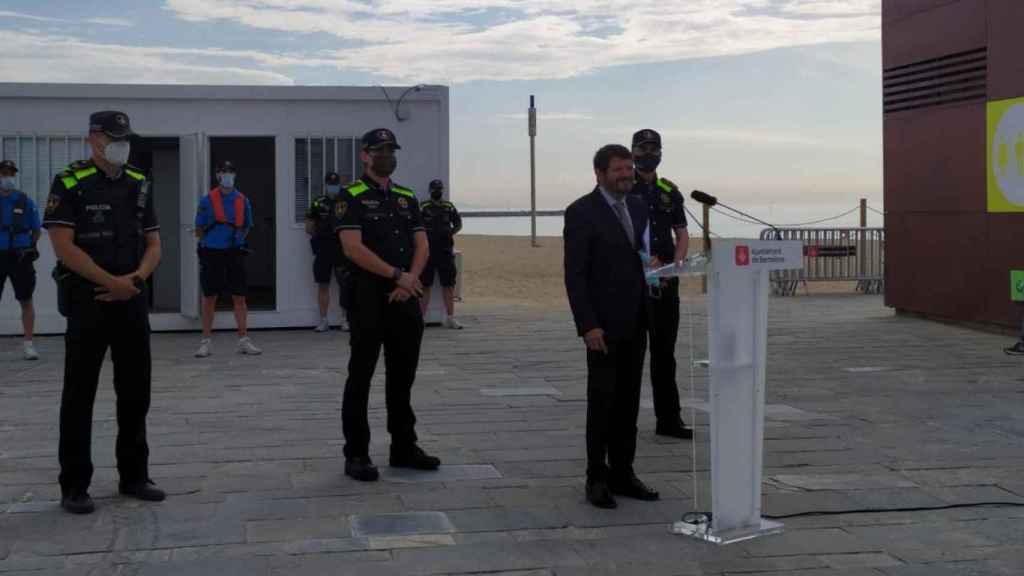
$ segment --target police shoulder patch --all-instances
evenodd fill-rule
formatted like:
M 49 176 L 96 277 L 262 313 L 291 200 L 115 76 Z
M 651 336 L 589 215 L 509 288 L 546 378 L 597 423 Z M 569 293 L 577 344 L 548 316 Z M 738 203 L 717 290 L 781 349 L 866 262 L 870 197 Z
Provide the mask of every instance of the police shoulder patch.
M 60 196 L 56 194 L 51 193 L 48 197 L 46 206 L 45 210 L 45 214 L 49 215 L 53 213 L 59 207 L 61 200 Z
M 337 218 L 342 218 L 347 211 L 348 205 L 347 201 L 339 200 L 335 206 L 335 214 Z

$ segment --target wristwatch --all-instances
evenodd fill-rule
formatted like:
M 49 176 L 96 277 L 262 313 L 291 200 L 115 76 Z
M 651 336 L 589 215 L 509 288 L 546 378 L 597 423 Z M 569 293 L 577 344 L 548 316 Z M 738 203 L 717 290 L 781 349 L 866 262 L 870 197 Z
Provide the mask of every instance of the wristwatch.
M 395 267 L 392 273 L 391 277 L 393 281 L 398 282 L 401 277 L 403 273 L 402 269 L 398 267 Z

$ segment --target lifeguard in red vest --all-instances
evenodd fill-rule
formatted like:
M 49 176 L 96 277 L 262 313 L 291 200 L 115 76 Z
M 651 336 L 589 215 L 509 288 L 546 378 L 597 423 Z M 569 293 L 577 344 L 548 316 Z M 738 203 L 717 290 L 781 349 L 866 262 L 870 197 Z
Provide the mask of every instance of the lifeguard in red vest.
M 196 357 L 208 357 L 212 350 L 212 329 L 218 295 L 230 290 L 239 338 L 238 353 L 258 355 L 262 351 L 253 344 L 247 333 L 247 300 L 246 256 L 248 252 L 246 238 L 253 226 L 253 215 L 251 203 L 235 186 L 237 171 L 232 162 L 226 161 L 218 166 L 216 174 L 219 185 L 211 190 L 200 202 L 195 222 L 196 235 L 199 240 L 200 280 L 203 293 L 202 320 L 203 333 L 200 347 L 196 353 Z

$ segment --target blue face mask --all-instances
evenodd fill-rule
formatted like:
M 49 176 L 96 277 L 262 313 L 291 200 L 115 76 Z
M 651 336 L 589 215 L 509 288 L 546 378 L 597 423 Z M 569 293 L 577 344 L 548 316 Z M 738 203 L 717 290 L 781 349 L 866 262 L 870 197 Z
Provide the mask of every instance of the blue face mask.
M 221 186 L 226 189 L 233 189 L 235 179 L 235 175 L 231 173 L 222 173 L 219 178 Z
M 0 177 L 0 189 L 5 190 L 14 190 L 16 187 L 16 177 L 6 176 L 4 177 Z
M 335 196 L 339 194 L 341 189 L 340 185 L 327 185 L 326 190 L 327 194 L 331 196 Z

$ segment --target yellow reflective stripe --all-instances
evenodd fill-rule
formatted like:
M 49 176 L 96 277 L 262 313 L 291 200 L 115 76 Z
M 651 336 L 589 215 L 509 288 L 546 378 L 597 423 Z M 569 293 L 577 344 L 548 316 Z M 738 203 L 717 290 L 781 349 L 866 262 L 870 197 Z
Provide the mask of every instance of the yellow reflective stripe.
M 412 198 L 415 198 L 415 194 L 411 190 L 398 186 L 392 185 L 391 190 L 396 193 L 405 196 Z
M 663 179 L 659 178 L 657 181 L 657 186 L 666 192 L 670 193 L 675 189 L 670 185 Z
M 66 177 L 62 177 L 61 179 L 67 189 L 69 190 L 75 187 L 78 181 L 72 177 L 68 176 Z
M 98 169 L 94 167 L 90 167 L 85 169 L 74 172 L 74 176 L 78 181 L 93 174 L 97 173 Z
M 130 169 L 126 169 L 125 172 L 130 176 L 135 179 L 140 181 L 145 180 L 145 176 L 140 173 Z M 95 172 L 95 168 L 92 168 L 93 172 Z
M 345 189 L 350 193 L 351 196 L 356 197 L 361 194 L 367 191 L 369 188 L 365 183 L 359 182 Z

